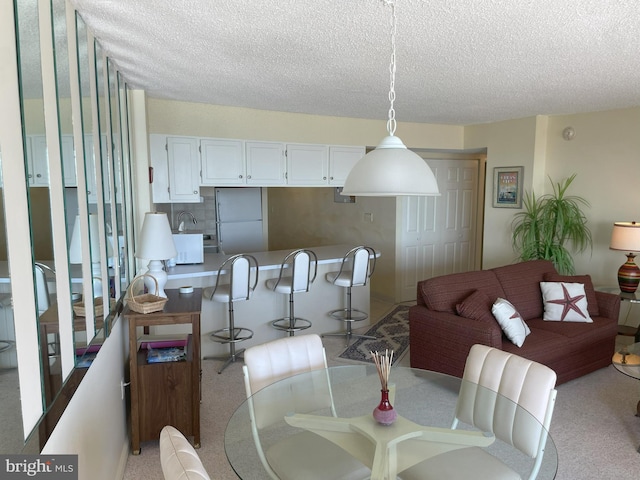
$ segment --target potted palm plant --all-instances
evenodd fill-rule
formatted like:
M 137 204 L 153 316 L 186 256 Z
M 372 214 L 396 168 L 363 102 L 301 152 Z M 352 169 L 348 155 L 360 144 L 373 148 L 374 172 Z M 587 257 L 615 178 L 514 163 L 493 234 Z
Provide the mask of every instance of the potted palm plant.
M 513 248 L 520 254 L 519 259 L 523 261 L 537 259 L 546 259 L 552 261 L 560 274 L 575 274 L 573 259 L 569 247 L 575 252 L 580 253 L 592 247 L 592 236 L 587 224 L 587 219 L 581 208 L 590 206 L 589 202 L 582 197 L 566 195 L 566 192 L 577 175 L 574 174 L 563 181 L 555 183 L 549 178 L 553 189 L 552 193 L 540 196 L 536 196 L 534 192 L 525 192 L 523 199 L 524 210 L 515 214 L 512 224 L 512 240 Z

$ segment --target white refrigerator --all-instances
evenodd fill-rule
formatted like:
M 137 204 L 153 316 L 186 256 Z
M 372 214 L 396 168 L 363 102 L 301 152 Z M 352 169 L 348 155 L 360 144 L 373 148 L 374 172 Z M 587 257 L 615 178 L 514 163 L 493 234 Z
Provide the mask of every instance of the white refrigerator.
M 262 193 L 260 187 L 241 187 L 233 188 L 216 188 L 215 192 L 216 204 L 217 233 L 219 250 L 225 254 L 246 253 L 266 250 L 264 239 L 262 216 Z

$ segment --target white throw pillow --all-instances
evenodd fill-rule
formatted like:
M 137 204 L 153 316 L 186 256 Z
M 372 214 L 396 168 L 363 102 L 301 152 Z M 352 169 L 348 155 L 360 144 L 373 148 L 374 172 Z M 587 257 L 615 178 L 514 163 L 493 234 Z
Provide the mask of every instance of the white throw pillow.
M 588 312 L 588 304 L 585 292 L 584 285 L 580 283 L 554 282 L 540 282 L 541 291 L 543 296 L 544 308 L 543 320 L 550 321 L 584 322 L 589 323 L 593 322 Z
M 530 332 L 529 328 L 515 308 L 510 302 L 502 298 L 498 298 L 492 306 L 492 312 L 497 321 L 505 334 L 516 346 L 521 347 L 526 337 Z

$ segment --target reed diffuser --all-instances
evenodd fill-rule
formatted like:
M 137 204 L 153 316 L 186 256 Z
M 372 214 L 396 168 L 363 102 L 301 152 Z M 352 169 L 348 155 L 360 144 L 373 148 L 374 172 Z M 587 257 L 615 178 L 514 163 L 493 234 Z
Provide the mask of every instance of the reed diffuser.
M 397 419 L 397 413 L 394 409 L 389 400 L 389 377 L 394 354 L 393 350 L 385 350 L 384 355 L 377 352 L 370 352 L 377 370 L 381 384 L 381 400 L 379 405 L 374 409 L 373 414 L 374 419 L 379 423 L 383 425 L 391 425 Z

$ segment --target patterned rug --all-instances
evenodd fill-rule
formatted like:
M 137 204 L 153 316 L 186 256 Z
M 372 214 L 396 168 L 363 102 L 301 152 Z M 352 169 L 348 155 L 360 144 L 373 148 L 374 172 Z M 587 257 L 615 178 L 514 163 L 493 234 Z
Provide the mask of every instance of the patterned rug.
M 401 359 L 409 345 L 409 331 L 408 314 L 409 306 L 404 305 L 400 305 L 381 320 L 371 327 L 364 335 L 376 336 L 375 340 L 358 338 L 338 356 L 341 358 L 365 362 L 373 363 L 370 353 L 372 351 L 382 352 L 386 349 L 394 351 L 394 363 Z

